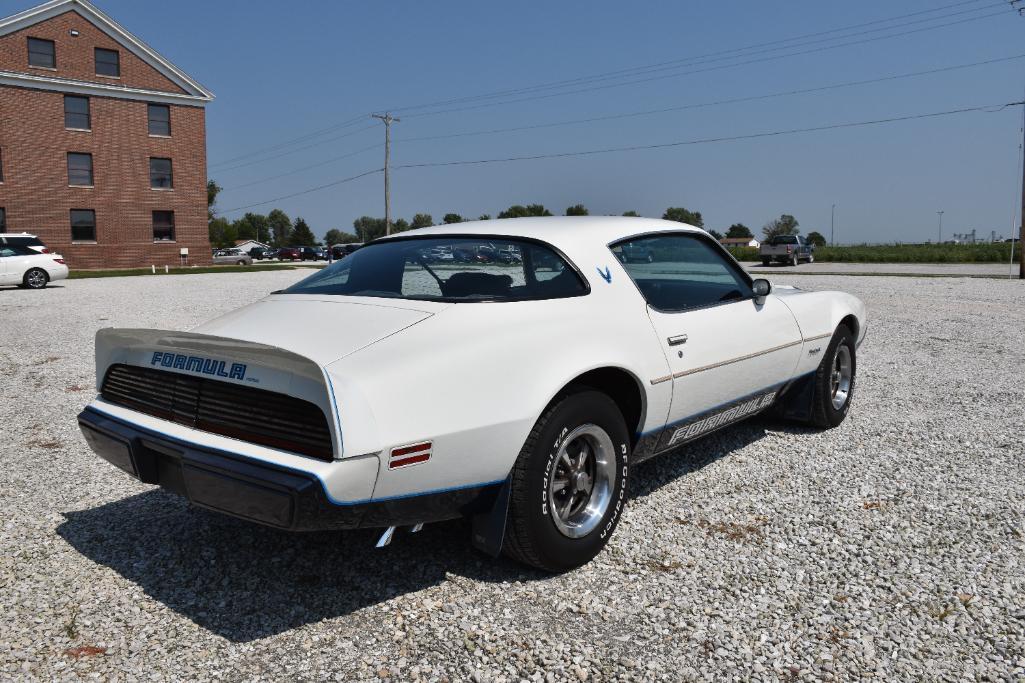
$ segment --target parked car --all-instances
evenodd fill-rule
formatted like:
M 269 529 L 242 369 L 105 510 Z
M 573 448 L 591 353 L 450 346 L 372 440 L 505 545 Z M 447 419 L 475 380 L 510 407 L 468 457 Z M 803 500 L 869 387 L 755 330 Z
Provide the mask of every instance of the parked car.
M 774 261 L 795 266 L 801 261 L 814 262 L 814 245 L 810 244 L 802 237 L 794 235 L 776 235 L 760 245 L 759 253 L 763 266 L 767 266 Z
M 318 249 L 310 246 L 301 246 L 297 248 L 299 252 L 299 258 L 301 261 L 314 260 L 312 261 L 321 260 L 322 256 Z
M 640 244 L 629 244 L 624 246 L 617 256 L 622 263 L 652 263 L 654 259 L 651 249 L 644 245 Z
M 276 257 L 280 260 L 301 260 L 301 250 L 297 247 L 283 247 L 278 250 Z
M 339 244 L 331 246 L 332 258 L 335 260 L 339 260 L 361 248 L 364 244 L 360 243 L 347 243 L 345 244 Z
M 0 233 L 0 246 L 18 246 L 27 247 L 38 253 L 47 254 L 51 252 L 44 243 L 34 234 L 24 233 Z
M 17 240 L 8 241 L 5 237 L 0 243 L 0 285 L 14 285 L 30 289 L 43 289 L 50 282 L 67 278 L 69 271 L 65 261 L 59 254 L 41 253 L 36 247 L 23 244 L 16 244 Z
M 548 217 L 460 223 L 405 232 L 376 241 L 280 292 L 188 331 L 109 328 L 96 333 L 97 396 L 77 418 L 88 443 L 102 457 L 145 483 L 160 485 L 202 507 L 286 530 L 383 527 L 378 546 L 389 544 L 398 527 L 417 532 L 424 523 L 469 516 L 473 545 L 551 571 L 565 571 L 589 561 L 606 545 L 629 502 L 626 483 L 633 465 L 761 412 L 827 429 L 845 421 L 855 388 L 856 350 L 866 335 L 865 305 L 847 293 L 772 287 L 767 279 L 752 279 L 718 242 L 698 228 L 675 222 L 615 217 Z M 454 262 L 423 277 L 410 277 L 407 266 L 422 262 L 424 250 L 478 251 L 485 244 L 522 253 L 521 273 L 508 267 Z M 658 272 L 622 259 L 623 252 L 659 254 Z M 495 372 L 496 361 L 516 371 Z M 542 262 L 560 264 L 540 272 Z
M 212 258 L 214 264 L 252 265 L 252 259 L 250 255 L 237 248 L 229 248 L 215 251 Z
M 259 247 L 254 247 L 247 252 L 253 260 L 263 260 L 272 258 L 275 251 L 274 249 Z

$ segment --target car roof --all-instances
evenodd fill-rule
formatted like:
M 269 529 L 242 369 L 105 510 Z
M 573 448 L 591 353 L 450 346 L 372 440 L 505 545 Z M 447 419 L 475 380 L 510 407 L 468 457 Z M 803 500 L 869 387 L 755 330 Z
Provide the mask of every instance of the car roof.
M 424 236 L 467 235 L 493 235 L 533 239 L 548 243 L 568 253 L 586 245 L 593 245 L 596 241 L 605 244 L 641 234 L 656 232 L 683 231 L 704 233 L 701 229 L 688 224 L 652 218 L 609 216 L 551 216 L 473 221 L 435 226 L 401 232 L 382 239 L 389 239 Z

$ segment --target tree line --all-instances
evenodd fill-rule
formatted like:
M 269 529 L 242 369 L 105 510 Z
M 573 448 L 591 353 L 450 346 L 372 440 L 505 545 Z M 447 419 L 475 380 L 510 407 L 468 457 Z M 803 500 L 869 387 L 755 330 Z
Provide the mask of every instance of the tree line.
M 208 182 L 208 207 L 211 245 L 219 247 L 232 246 L 236 240 L 252 239 L 278 247 L 283 246 L 319 245 L 320 242 L 304 219 L 298 216 L 294 222 L 281 210 L 273 209 L 267 215 L 248 213 L 232 222 L 216 216 L 214 208 L 220 187 L 212 180 Z M 386 234 L 385 218 L 362 216 L 353 221 L 353 233 L 331 228 L 325 233 L 324 244 L 330 245 L 354 242 L 368 242 Z M 706 230 L 716 239 L 731 238 L 754 238 L 752 230 L 742 223 L 734 223 L 722 233 L 714 229 L 706 229 L 701 211 L 693 211 L 683 207 L 669 207 L 662 214 L 661 219 L 690 224 Z M 777 235 L 796 235 L 800 233 L 798 220 L 792 215 L 784 214 L 761 227 L 765 240 Z M 555 215 L 542 204 L 515 204 L 497 214 L 496 219 Z M 428 213 L 417 213 L 409 220 L 401 218 L 392 221 L 391 233 L 396 233 L 436 225 L 433 216 Z M 457 213 L 446 213 L 442 218 L 441 224 L 455 224 L 470 220 L 491 220 L 491 214 L 482 214 L 475 219 L 467 218 Z M 584 204 L 574 204 L 563 211 L 565 216 L 586 216 L 591 214 Z M 817 246 L 825 246 L 826 240 L 818 231 L 811 231 L 805 238 Z M 624 211 L 621 216 L 640 216 L 636 211 Z

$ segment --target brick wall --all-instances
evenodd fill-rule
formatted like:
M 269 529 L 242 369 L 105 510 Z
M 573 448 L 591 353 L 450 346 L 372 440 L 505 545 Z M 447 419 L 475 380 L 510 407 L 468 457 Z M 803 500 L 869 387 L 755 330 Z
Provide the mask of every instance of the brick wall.
M 85 269 L 177 264 L 180 247 L 189 247 L 190 263 L 203 264 L 211 262 L 206 210 L 205 110 L 200 107 L 170 105 L 172 138 L 149 137 L 147 102 L 90 96 L 91 132 L 65 130 L 62 93 L 0 86 L 0 153 L 2 157 L 4 182 L 0 184 L 0 207 L 6 208 L 7 232 L 35 232 L 52 250 L 65 255 L 71 268 Z M 87 152 L 93 155 L 94 188 L 68 187 L 67 152 Z M 71 243 L 70 209 L 92 209 L 96 210 L 96 244 Z M 149 157 L 173 159 L 174 190 L 150 190 Z M 153 243 L 152 213 L 155 209 L 175 211 L 175 243 Z
M 178 93 L 186 92 L 148 64 L 115 41 L 85 18 L 73 11 L 70 11 L 0 38 L 0 70 L 4 70 L 107 84 L 111 85 Z M 56 70 L 28 66 L 27 37 L 55 41 Z M 116 79 L 95 74 L 94 51 L 96 47 L 120 51 L 121 77 Z M 80 35 L 76 37 L 70 35 L 70 30 L 77 30 Z

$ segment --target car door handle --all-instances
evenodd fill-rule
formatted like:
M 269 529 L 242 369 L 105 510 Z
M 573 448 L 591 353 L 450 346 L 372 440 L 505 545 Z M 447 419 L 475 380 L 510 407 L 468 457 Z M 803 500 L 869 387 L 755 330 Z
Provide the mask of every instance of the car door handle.
M 688 337 L 685 333 L 680 335 L 668 337 L 667 341 L 670 346 L 676 346 L 684 344 L 688 341 Z

